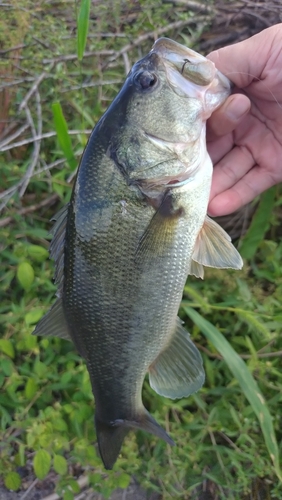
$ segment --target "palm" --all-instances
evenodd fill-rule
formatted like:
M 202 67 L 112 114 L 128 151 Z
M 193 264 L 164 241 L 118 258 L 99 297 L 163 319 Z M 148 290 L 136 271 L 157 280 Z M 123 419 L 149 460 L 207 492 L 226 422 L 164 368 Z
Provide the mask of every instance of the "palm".
M 241 87 L 235 88 L 234 92 L 241 92 L 251 100 L 251 109 L 234 129 L 229 123 L 230 133 L 225 133 L 228 128 L 228 119 L 220 109 L 211 120 L 211 128 L 218 129 L 219 134 L 213 134 L 212 139 L 208 143 L 209 152 L 215 165 L 209 210 L 212 215 L 218 215 L 230 213 L 251 200 L 264 190 L 282 180 L 282 77 L 280 69 L 282 64 L 282 55 L 281 51 L 282 39 L 282 27 L 280 33 L 280 45 L 269 54 L 261 54 L 266 62 L 257 74 L 260 76 L 255 79 L 250 72 L 246 74 L 225 73 Z M 232 95 L 233 104 L 242 100 L 242 95 Z

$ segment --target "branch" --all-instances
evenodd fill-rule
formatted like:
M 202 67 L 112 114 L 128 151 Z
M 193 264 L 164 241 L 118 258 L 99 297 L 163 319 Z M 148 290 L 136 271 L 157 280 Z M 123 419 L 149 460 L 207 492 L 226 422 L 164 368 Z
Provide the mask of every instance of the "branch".
M 33 173 L 35 167 L 39 158 L 41 141 L 34 141 L 34 148 L 30 164 L 23 178 L 21 185 L 20 191 L 19 193 L 21 198 L 23 196 L 28 185 L 30 179 Z M 25 108 L 27 116 L 27 118 L 30 123 L 31 130 L 34 137 L 42 134 L 42 112 L 40 96 L 37 87 L 35 91 L 36 98 L 37 118 L 38 123 L 37 124 L 37 134 L 36 132 L 33 120 L 27 104 L 25 104 Z
M 196 23 L 197 19 L 194 17 L 185 20 L 181 20 L 173 22 L 161 28 L 143 34 L 138 37 L 133 41 L 125 46 L 120 50 L 114 53 L 113 57 L 109 58 L 109 62 L 115 61 L 119 57 L 133 48 L 139 45 L 144 41 L 152 38 L 155 40 L 156 38 L 170 30 L 175 29 L 181 28 L 187 25 Z
M 27 47 L 27 45 L 23 44 L 19 44 L 21 45 L 18 45 L 14 47 L 3 50 L 0 50 L 0 56 L 2 56 L 6 54 L 7 53 L 21 49 Z M 4 4 L 0 4 L 0 8 L 1 6 L 2 5 Z
M 89 481 L 87 476 L 82 476 L 77 479 L 77 482 L 80 488 L 81 489 L 85 488 L 88 484 Z M 55 493 L 49 495 L 41 500 L 60 500 L 60 498 L 62 497 Z
M 55 193 L 49 197 L 43 200 L 37 204 L 31 205 L 27 207 L 20 209 L 17 213 L 17 215 L 24 216 L 28 214 L 36 211 L 44 207 L 50 206 L 59 200 L 59 195 Z M 13 216 L 8 216 L 8 217 L 1 219 L 0 220 L 0 227 L 4 227 L 8 225 L 15 220 Z
M 28 102 L 31 96 L 37 91 L 40 84 L 43 80 L 46 77 L 50 75 L 48 73 L 44 71 L 44 73 L 43 71 L 36 80 L 31 88 L 28 92 L 25 97 L 21 103 L 19 107 L 19 112 L 20 112 L 24 109 Z M 50 68 L 49 69 L 51 70 L 53 68 L 54 64 L 51 64 Z
M 2 152 L 10 150 L 14 148 L 29 144 L 30 144 L 37 141 L 41 141 L 42 139 L 49 138 L 56 136 L 58 134 L 54 131 L 52 131 L 40 135 L 36 135 L 36 136 L 13 143 L 6 146 L 2 145 L 4 141 L 0 144 L 0 152 Z M 71 135 L 84 134 L 89 135 L 92 131 L 92 129 L 87 129 L 83 130 L 70 130 L 67 132 Z M 6 143 L 8 142 L 9 143 L 8 139 L 7 138 Z
M 224 359 L 220 354 L 211 352 L 205 347 L 197 343 L 195 343 L 195 344 L 199 350 L 206 353 L 209 357 L 220 360 Z M 282 357 L 282 350 L 280 351 L 266 353 L 258 352 L 257 351 L 256 356 L 259 358 L 265 358 Z M 239 354 L 239 356 L 243 359 L 250 359 L 254 356 L 253 355 L 247 354 Z
M 23 134 L 28 127 L 29 129 L 29 125 L 26 121 L 26 123 L 12 134 L 10 135 L 0 143 L 0 151 L 5 151 L 5 149 L 1 149 L 15 139 L 19 136 Z
M 51 63 L 55 64 L 59 62 L 76 60 L 78 58 L 77 54 L 68 54 L 70 55 L 61 56 L 51 59 L 43 59 L 43 64 L 47 64 Z M 85 52 L 82 58 L 85 58 L 95 56 L 105 56 L 114 54 L 116 52 L 113 50 L 102 50 L 98 51 Z

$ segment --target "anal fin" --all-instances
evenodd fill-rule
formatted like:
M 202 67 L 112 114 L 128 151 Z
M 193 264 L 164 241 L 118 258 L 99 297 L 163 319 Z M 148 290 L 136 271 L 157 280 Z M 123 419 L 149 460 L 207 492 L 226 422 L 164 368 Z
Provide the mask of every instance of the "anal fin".
M 170 343 L 165 350 L 161 352 L 149 369 L 149 379 L 151 387 L 160 395 L 173 399 L 186 397 L 199 390 L 204 383 L 205 377 L 201 355 L 191 339 L 188 332 L 182 327 L 180 319 L 178 317 L 175 332 Z

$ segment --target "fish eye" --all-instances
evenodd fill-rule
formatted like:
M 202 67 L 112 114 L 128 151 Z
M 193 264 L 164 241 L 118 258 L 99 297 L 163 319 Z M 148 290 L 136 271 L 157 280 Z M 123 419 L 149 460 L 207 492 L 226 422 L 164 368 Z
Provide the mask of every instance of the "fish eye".
M 135 81 L 140 88 L 144 90 L 150 89 L 150 88 L 154 87 L 157 82 L 157 78 L 155 74 L 147 70 L 143 70 L 145 71 L 140 71 L 135 77 Z

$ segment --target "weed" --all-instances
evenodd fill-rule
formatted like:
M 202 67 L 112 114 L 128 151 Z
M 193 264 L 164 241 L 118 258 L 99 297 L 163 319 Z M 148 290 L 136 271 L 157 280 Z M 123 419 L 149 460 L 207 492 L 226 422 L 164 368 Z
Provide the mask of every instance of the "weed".
M 1 177 L 1 201 L 7 208 L 1 221 L 0 296 L 0 388 L 0 472 L 8 489 L 17 490 L 21 486 L 20 467 L 30 467 L 41 481 L 52 470 L 58 474 L 57 491 L 66 500 L 72 499 L 80 489 L 72 470 L 87 474 L 90 485 L 107 499 L 116 487 L 126 488 L 133 475 L 148 492 L 160 492 L 163 498 L 195 499 L 200 489 L 208 489 L 215 498 L 253 498 L 258 490 L 264 490 L 266 497 L 282 498 L 277 478 L 281 456 L 281 361 L 281 292 L 282 282 L 281 259 L 281 194 L 274 188 L 263 196 L 248 232 L 240 243 L 246 261 L 243 272 L 207 270 L 204 282 L 190 277 L 184 292 L 181 316 L 203 355 L 206 372 L 205 387 L 192 397 L 173 402 L 154 394 L 146 380 L 142 397 L 149 410 L 174 438 L 177 446 L 170 448 L 153 436 L 138 432 L 127 437 L 120 457 L 113 471 L 105 473 L 95 450 L 96 439 L 93 425 L 94 405 L 88 374 L 83 362 L 69 342 L 56 338 L 41 339 L 31 335 L 34 326 L 54 301 L 53 264 L 48 258 L 49 219 L 69 198 L 75 169 L 92 128 L 118 91 L 131 64 L 150 49 L 156 32 L 196 48 L 206 19 L 172 2 L 129 1 L 125 2 L 95 2 L 91 5 L 89 23 L 87 14 L 90 3 L 83 0 L 77 7 L 77 16 L 73 4 L 61 2 L 12 2 L 12 8 L 5 11 L 6 18 L 12 27 L 21 21 L 21 30 L 2 28 L 0 44 L 23 45 L 18 54 L 20 65 L 12 65 L 13 59 L 7 56 L 0 72 L 1 78 L 11 92 L 1 119 L 5 126 L 0 127 L 2 152 L 0 159 Z M 77 47 L 77 17 L 80 37 Z M 33 94 L 27 94 L 34 84 Z

